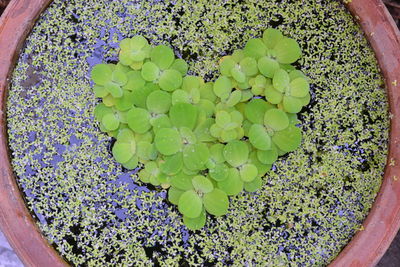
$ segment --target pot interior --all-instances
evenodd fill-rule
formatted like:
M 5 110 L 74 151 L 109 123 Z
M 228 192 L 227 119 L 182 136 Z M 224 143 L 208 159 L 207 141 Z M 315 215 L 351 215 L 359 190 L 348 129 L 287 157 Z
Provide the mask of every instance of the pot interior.
M 13 73 L 7 106 L 9 145 L 12 152 L 12 165 L 27 204 L 44 235 L 67 261 L 74 265 L 98 266 L 106 263 L 128 265 L 152 264 L 165 266 L 180 265 L 246 265 L 324 265 L 330 262 L 350 240 L 368 213 L 381 184 L 386 159 L 389 121 L 387 98 L 383 81 L 374 54 L 359 28 L 343 5 L 337 1 L 266 1 L 167 1 L 55 0 L 42 15 L 27 40 Z M 303 136 L 303 144 L 299 149 L 280 158 L 265 177 L 263 189 L 255 193 L 244 193 L 232 198 L 228 215 L 218 218 L 210 216 L 204 229 L 192 233 L 183 225 L 176 207 L 167 201 L 166 191 L 139 182 L 135 171 L 126 170 L 113 160 L 110 149 L 114 140 L 101 132 L 93 116 L 93 109 L 97 102 L 91 88 L 90 71 L 96 63 L 117 61 L 118 41 L 142 33 L 153 45 L 163 43 L 172 46 L 176 54 L 189 62 L 190 73 L 202 76 L 211 82 L 218 72 L 218 59 L 243 46 L 248 39 L 260 36 L 267 27 L 277 28 L 300 43 L 304 55 L 296 64 L 311 80 L 312 102 L 300 112 L 299 118 Z

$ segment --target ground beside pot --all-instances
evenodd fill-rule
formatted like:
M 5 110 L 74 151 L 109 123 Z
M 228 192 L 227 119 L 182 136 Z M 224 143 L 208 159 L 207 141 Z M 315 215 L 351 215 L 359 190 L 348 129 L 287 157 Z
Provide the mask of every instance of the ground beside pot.
M 385 162 L 388 123 L 386 96 L 374 56 L 361 32 L 343 6 L 336 2 L 318 4 L 314 1 L 303 5 L 279 3 L 215 6 L 215 10 L 206 10 L 211 15 L 203 17 L 203 5 L 197 5 L 186 11 L 179 3 L 165 6 L 159 3 L 131 6 L 122 2 L 106 2 L 105 6 L 92 2 L 63 3 L 56 1 L 44 15 L 34 30 L 14 72 L 8 110 L 10 145 L 13 152 L 13 165 L 30 207 L 36 216 L 43 232 L 67 260 L 75 264 L 87 263 L 102 263 L 108 260 L 128 263 L 135 259 L 166 264 L 178 261 L 192 263 L 211 262 L 240 263 L 240 259 L 258 262 L 321 264 L 329 262 L 350 239 L 366 215 L 379 188 Z M 152 43 L 164 42 L 173 44 L 176 52 L 189 61 L 196 73 L 212 79 L 216 65 L 215 59 L 235 48 L 243 46 L 243 41 L 254 35 L 258 35 L 267 26 L 277 27 L 300 42 L 305 53 L 298 65 L 313 81 L 313 101 L 300 117 L 305 135 L 303 148 L 279 161 L 266 179 L 264 190 L 255 194 L 242 194 L 233 201 L 231 212 L 227 217 L 211 220 L 206 229 L 194 234 L 183 227 L 175 210 L 165 200 L 165 192 L 153 190 L 138 182 L 134 173 L 125 171 L 109 157 L 104 157 L 111 140 L 99 132 L 91 114 L 96 101 L 90 89 L 88 73 L 92 65 L 102 60 L 115 61 L 117 43 L 121 38 L 139 33 L 145 34 Z M 234 22 L 244 29 L 235 29 L 228 26 Z M 218 24 L 212 23 L 214 13 L 218 19 Z M 149 10 L 142 13 L 137 7 Z M 147 27 L 156 22 L 158 27 Z M 175 11 L 179 16 L 171 16 Z

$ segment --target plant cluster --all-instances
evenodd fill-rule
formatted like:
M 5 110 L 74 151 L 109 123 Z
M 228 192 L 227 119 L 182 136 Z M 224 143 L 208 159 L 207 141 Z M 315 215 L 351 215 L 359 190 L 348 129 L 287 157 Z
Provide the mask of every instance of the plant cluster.
M 102 102 L 97 105 L 94 112 L 101 130 L 116 138 L 112 151 L 114 158 L 126 168 L 135 169 L 141 162 L 144 166 L 139 173 L 139 177 L 142 182 L 168 189 L 168 200 L 178 206 L 186 226 L 193 230 L 202 228 L 206 221 L 206 212 L 219 217 L 228 212 L 229 196 L 238 195 L 243 189 L 252 193 L 262 187 L 262 179 L 278 156 L 293 151 L 300 145 L 302 138 L 300 129 L 296 127 L 298 112 L 310 101 L 309 84 L 304 74 L 290 65 L 302 55 L 298 42 L 284 36 L 277 29 L 267 29 L 262 37 L 249 40 L 243 49 L 235 50 L 232 55 L 223 57 L 219 64 L 221 75 L 213 82 L 206 82 L 200 77 L 187 75 L 188 65 L 184 60 L 175 58 L 173 50 L 165 45 L 151 46 L 143 36 L 137 36 L 120 41 L 119 64 L 97 64 L 90 74 L 95 84 L 94 91 L 96 96 L 102 98 Z

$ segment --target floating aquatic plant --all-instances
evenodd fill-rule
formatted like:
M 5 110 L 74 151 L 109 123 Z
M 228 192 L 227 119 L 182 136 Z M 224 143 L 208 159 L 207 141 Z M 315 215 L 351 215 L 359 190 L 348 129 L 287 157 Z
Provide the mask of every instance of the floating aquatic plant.
M 91 74 L 95 84 L 94 93 L 103 100 L 95 108 L 95 117 L 100 123 L 100 129 L 116 139 L 112 152 L 115 160 L 128 169 L 136 169 L 141 162 L 144 166 L 139 173 L 139 177 L 142 182 L 168 189 L 168 200 L 177 206 L 186 226 L 193 230 L 202 228 L 206 221 L 206 213 L 220 217 L 228 212 L 229 204 L 228 196 L 236 195 L 244 190 L 253 192 L 261 188 L 263 177 L 280 155 L 293 151 L 300 145 L 302 138 L 300 129 L 296 127 L 297 119 L 296 115 L 310 100 L 308 79 L 302 73 L 290 65 L 299 59 L 301 52 L 297 42 L 282 35 L 280 31 L 268 28 L 261 38 L 250 39 L 243 49 L 235 50 L 232 55 L 223 57 L 220 61 L 220 75 L 215 82 L 205 83 L 201 77 L 186 75 L 189 66 L 184 60 L 175 58 L 173 50 L 165 45 L 151 46 L 143 36 L 137 36 L 120 41 L 119 64 L 99 64 L 94 67 Z

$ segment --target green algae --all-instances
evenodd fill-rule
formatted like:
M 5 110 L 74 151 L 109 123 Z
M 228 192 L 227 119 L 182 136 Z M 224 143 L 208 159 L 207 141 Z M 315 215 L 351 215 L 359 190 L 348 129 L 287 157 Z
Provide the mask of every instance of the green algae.
M 194 3 L 190 1 L 66 1 L 56 0 L 39 20 L 27 42 L 13 75 L 7 110 L 9 140 L 13 158 L 12 163 L 20 185 L 25 193 L 28 207 L 37 218 L 40 229 L 57 250 L 73 265 L 147 265 L 176 266 L 185 262 L 194 266 L 206 263 L 218 265 L 281 265 L 320 266 L 329 263 L 360 227 L 371 206 L 379 188 L 386 159 L 388 132 L 388 107 L 382 79 L 375 58 L 362 33 L 339 1 L 239 1 L 198 1 Z M 165 191 L 147 190 L 132 172 L 128 172 L 115 163 L 108 151 L 111 139 L 100 132 L 92 114 L 96 101 L 89 83 L 90 60 L 98 53 L 103 60 L 115 60 L 117 43 L 120 39 L 138 34 L 146 36 L 153 44 L 170 43 L 177 54 L 188 60 L 191 71 L 208 79 L 215 78 L 217 67 L 215 60 L 243 46 L 244 41 L 262 34 L 262 30 L 272 25 L 276 26 L 286 35 L 296 39 L 304 51 L 299 66 L 312 81 L 312 102 L 300 117 L 304 140 L 300 149 L 278 161 L 265 179 L 264 188 L 256 193 L 242 193 L 233 199 L 227 216 L 209 220 L 206 229 L 192 233 L 183 228 L 177 209 L 165 202 Z

